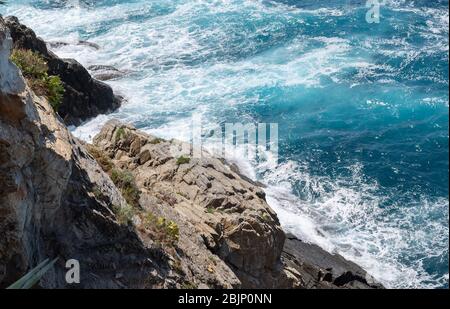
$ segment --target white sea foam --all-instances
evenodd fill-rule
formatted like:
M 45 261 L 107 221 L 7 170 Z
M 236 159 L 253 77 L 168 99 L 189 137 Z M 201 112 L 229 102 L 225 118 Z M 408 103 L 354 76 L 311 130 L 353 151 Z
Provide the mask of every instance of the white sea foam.
M 444 198 L 429 202 L 425 196 L 413 206 L 397 205 L 387 209 L 381 207 L 384 198 L 389 198 L 390 194 L 385 197 L 379 196 L 377 183 L 364 178 L 361 172 L 361 165 L 350 167 L 353 171 L 352 183 L 347 179 L 329 179 L 310 175 L 305 167 L 300 168 L 292 162 L 286 162 L 264 177 L 270 185 L 267 190 L 269 204 L 276 210 L 284 227 L 306 241 L 318 244 L 330 252 L 337 252 L 364 267 L 369 273 L 388 287 L 416 288 L 421 287 L 438 287 L 446 283 L 445 278 L 436 278 L 429 275 L 423 264 L 423 260 L 446 255 L 449 248 L 445 245 L 448 241 L 448 227 L 445 223 L 449 217 L 436 220 L 434 213 L 445 213 L 449 202 Z M 291 193 L 290 185 L 294 181 L 303 181 L 306 195 L 312 194 L 301 199 Z M 421 256 L 409 266 L 401 262 L 404 256 Z

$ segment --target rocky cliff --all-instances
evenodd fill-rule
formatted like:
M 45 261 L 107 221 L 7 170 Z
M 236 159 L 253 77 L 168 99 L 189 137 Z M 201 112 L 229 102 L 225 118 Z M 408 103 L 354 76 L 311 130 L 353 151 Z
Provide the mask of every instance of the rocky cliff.
M 39 54 L 46 60 L 49 68 L 49 74 L 59 76 L 64 84 L 65 92 L 64 99 L 58 110 L 58 113 L 67 125 L 78 125 L 82 122 L 90 118 L 113 111 L 119 107 L 122 100 L 120 96 L 114 95 L 113 90 L 106 84 L 91 77 L 88 71 L 74 59 L 62 59 L 49 50 L 45 42 L 41 39 L 37 37 L 33 30 L 20 23 L 16 17 L 5 17 L 4 22 L 9 29 L 13 40 L 14 48 L 30 50 Z
M 45 99 L 37 96 L 29 89 L 17 68 L 8 60 L 13 42 L 8 32 L 14 19 L 4 22 L 0 17 L 0 234 L 0 287 L 6 287 L 44 259 L 58 257 L 58 262 L 39 284 L 43 288 L 328 288 L 365 288 L 378 287 L 362 269 L 339 256 L 333 255 L 284 233 L 275 214 L 266 202 L 263 189 L 240 175 L 238 170 L 205 153 L 202 159 L 174 155 L 173 150 L 182 144 L 176 140 L 166 141 L 139 131 L 131 126 L 114 121 L 108 122 L 91 145 L 84 144 L 73 137 Z M 78 259 L 81 267 L 81 282 L 74 286 L 65 282 L 65 260 Z M 66 65 L 60 75 L 72 75 Z

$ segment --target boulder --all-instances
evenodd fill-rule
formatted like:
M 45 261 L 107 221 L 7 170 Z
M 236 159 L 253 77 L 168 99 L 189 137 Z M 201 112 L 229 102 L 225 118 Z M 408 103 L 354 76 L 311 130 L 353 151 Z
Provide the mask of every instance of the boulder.
M 88 68 L 96 79 L 104 81 L 116 79 L 124 77 L 126 74 L 126 72 L 121 71 L 112 66 L 104 65 L 93 65 L 88 67 Z
M 356 288 L 365 289 L 369 288 L 380 289 L 384 287 L 359 266 L 337 254 L 331 254 L 316 245 L 303 242 L 295 236 L 287 233 L 282 255 L 283 262 L 289 270 L 295 273 L 301 274 L 303 285 L 307 288 Z

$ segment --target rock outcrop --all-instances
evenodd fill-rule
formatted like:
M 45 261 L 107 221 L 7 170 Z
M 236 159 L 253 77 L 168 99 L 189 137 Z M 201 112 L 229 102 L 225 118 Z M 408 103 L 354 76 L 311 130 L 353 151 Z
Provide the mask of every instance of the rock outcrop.
M 226 263 L 240 282 L 239 287 L 249 288 L 382 288 L 364 270 L 340 256 L 328 253 L 317 246 L 304 243 L 290 235 L 286 238 L 276 215 L 265 201 L 265 194 L 262 188 L 241 176 L 235 167 L 231 167 L 203 152 L 202 158 L 190 158 L 188 154 L 179 153 L 184 144 L 176 140 L 166 141 L 137 130 L 133 127 L 111 119 L 94 139 L 95 152 L 105 154 L 108 165 L 131 172 L 140 191 L 140 199 L 139 203 L 144 210 L 177 222 L 180 227 L 179 249 L 193 262 L 187 265 L 205 265 L 203 261 L 214 260 Z M 216 266 L 223 263 L 207 263 L 209 272 L 215 272 Z M 189 273 L 197 272 L 190 266 Z M 141 222 L 137 220 L 136 225 L 139 229 Z
M 328 253 L 316 245 L 305 243 L 300 240 L 293 235 L 287 233 L 282 255 L 283 263 L 287 269 L 295 273 L 300 274 L 303 288 L 333 289 L 340 288 L 365 289 L 369 288 L 380 289 L 384 288 L 376 280 L 360 267 L 354 263 L 345 259 L 340 255 Z
M 191 256 L 195 265 L 210 264 L 210 272 L 215 272 L 216 265 L 203 261 L 194 261 L 198 257 L 209 257 L 218 261 L 222 260 L 231 268 L 241 282 L 241 287 L 274 287 L 278 285 L 287 287 L 292 285 L 280 262 L 280 256 L 284 245 L 285 237 L 276 216 L 264 199 L 265 194 L 262 189 L 244 180 L 221 161 L 206 154 L 200 159 L 173 155 L 174 151 L 182 146 L 177 140 L 165 141 L 139 131 L 132 127 L 113 120 L 106 124 L 102 130 L 94 139 L 94 145 L 98 151 L 107 155 L 113 166 L 131 172 L 141 193 L 139 204 L 147 211 L 174 221 L 180 226 L 180 237 L 179 246 L 185 255 Z M 183 162 L 179 158 L 186 158 Z
M 88 69 L 92 72 L 94 77 L 99 80 L 103 81 L 112 80 L 124 77 L 127 73 L 119 70 L 112 66 L 104 65 L 93 65 L 88 67 Z
M 86 151 L 82 145 L 73 138 L 45 99 L 34 95 L 25 84 L 18 70 L 8 59 L 12 41 L 0 19 L 0 75 L 1 79 L 0 98 L 0 234 L 0 287 L 4 287 L 16 280 L 28 270 L 46 258 L 59 257 L 59 263 L 44 278 L 40 284 L 43 288 L 66 287 L 64 261 L 71 258 L 79 260 L 84 270 L 82 287 L 112 287 L 168 287 L 167 274 L 169 269 L 167 257 L 158 249 L 144 246 L 135 232 L 118 224 L 108 205 L 126 206 L 126 202 L 117 188 Z M 105 193 L 101 200 L 94 194 L 94 187 Z M 118 274 L 126 270 L 128 277 L 117 279 Z
M 44 57 L 48 64 L 49 70 L 49 74 L 59 76 L 64 84 L 65 90 L 64 100 L 57 111 L 67 125 L 78 125 L 82 122 L 90 118 L 113 111 L 119 107 L 122 100 L 121 97 L 114 95 L 113 91 L 110 86 L 93 78 L 85 68 L 74 59 L 62 59 L 47 49 L 46 43 L 41 39 L 37 37 L 33 30 L 20 23 L 17 18 L 11 16 L 4 19 L 5 23 L 9 29 L 16 48 L 31 50 L 38 53 Z
M 0 18 L 0 234 L 0 288 L 7 286 L 46 258 L 59 258 L 54 268 L 47 273 L 38 285 L 43 288 L 331 288 L 376 288 L 364 271 L 341 257 L 329 254 L 315 246 L 305 244 L 282 231 L 277 217 L 266 202 L 263 189 L 242 176 L 233 168 L 205 153 L 201 159 L 180 155 L 177 151 L 185 145 L 177 140 L 166 141 L 139 131 L 131 126 L 113 120 L 107 123 L 94 140 L 93 145 L 84 144 L 73 137 L 45 99 L 37 96 L 28 88 L 19 71 L 8 59 L 13 43 L 6 25 Z M 76 285 L 67 284 L 65 262 L 71 259 L 79 260 L 82 280 Z M 70 75 L 69 62 L 64 61 L 66 69 L 60 73 Z

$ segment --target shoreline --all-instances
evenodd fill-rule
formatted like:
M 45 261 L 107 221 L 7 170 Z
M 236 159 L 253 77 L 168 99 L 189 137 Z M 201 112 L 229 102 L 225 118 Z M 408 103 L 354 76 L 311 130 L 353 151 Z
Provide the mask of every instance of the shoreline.
M 351 264 L 348 265 L 355 265 L 368 273 L 367 269 L 350 258 L 345 257 L 340 253 L 336 251 L 336 247 L 332 243 L 328 237 L 315 228 L 315 224 L 311 219 L 300 214 L 295 214 L 295 216 L 301 217 L 301 222 L 308 225 L 308 232 L 312 234 L 306 235 L 304 230 L 300 233 L 295 231 L 296 228 L 284 226 L 282 221 L 281 226 L 284 232 L 291 236 L 291 243 L 300 242 L 303 249 L 309 246 L 315 250 L 321 250 L 325 253 L 324 255 L 334 256 L 338 261 L 342 259 Z M 109 121 L 120 120 L 115 118 L 102 119 L 99 123 L 95 123 L 95 121 L 98 117 L 107 116 L 107 114 L 100 115 L 88 120 L 79 126 L 70 128 L 70 132 L 77 138 L 87 143 L 92 143 L 95 137 Z M 282 211 L 286 211 L 278 206 L 273 206 L 279 203 L 278 199 L 275 192 L 280 188 L 276 187 L 272 187 L 253 178 L 248 173 L 242 172 L 242 167 L 246 168 L 238 162 L 226 162 L 225 164 L 232 167 L 236 173 L 253 184 L 257 184 L 266 193 L 268 205 L 274 210 L 278 208 Z M 89 129 L 89 138 L 83 138 L 76 134 L 75 133 L 79 128 L 91 122 L 95 124 L 96 130 Z M 372 275 L 368 275 L 369 280 L 373 283 L 387 285 L 380 278 L 376 278 Z M 146 134 L 154 135 L 144 130 Z M 179 140 L 183 143 L 187 143 L 185 140 Z M 289 192 L 290 196 L 293 193 Z M 292 195 L 290 198 L 294 198 Z
M 292 232 L 305 242 L 318 244 L 328 252 L 338 253 L 359 265 L 388 288 L 417 289 L 448 288 L 448 2 L 389 2 L 381 8 L 380 24 L 368 24 L 364 15 L 368 10 L 363 3 L 334 2 L 305 4 L 277 0 L 273 2 L 237 1 L 219 3 L 191 1 L 98 1 L 94 3 L 60 1 L 56 4 L 32 1 L 7 1 L 0 6 L 0 16 L 14 15 L 47 42 L 47 47 L 61 58 L 75 58 L 92 76 L 105 81 L 115 93 L 127 97 L 128 102 L 111 114 L 99 116 L 75 132 L 88 137 L 92 128 L 101 131 L 101 122 L 114 117 L 155 136 L 189 141 L 188 130 L 192 114 L 202 116 L 203 132 L 210 132 L 218 123 L 279 123 L 279 161 L 246 159 L 241 155 L 234 160 L 245 174 L 264 181 L 269 187 L 264 189 L 270 207 L 275 210 L 284 230 Z M 214 144 L 208 133 L 204 143 Z
M 158 192 L 154 193 L 155 187 L 161 186 L 162 191 L 173 191 L 171 197 L 164 196 L 158 199 L 160 203 L 167 203 L 176 205 L 176 211 L 164 211 L 159 215 L 170 218 L 179 224 L 192 224 L 197 228 L 205 230 L 204 242 L 210 251 L 204 251 L 205 256 L 213 253 L 218 255 L 222 261 L 214 266 L 222 270 L 217 273 L 233 271 L 244 287 L 257 287 L 262 286 L 278 288 L 282 287 L 349 288 L 383 288 L 377 283 L 361 268 L 338 255 L 333 255 L 316 246 L 306 244 L 292 235 L 284 236 L 277 217 L 266 201 L 262 188 L 258 188 L 243 177 L 216 159 L 210 158 L 215 163 L 206 163 L 202 161 L 193 161 L 187 172 L 200 167 L 204 168 L 193 176 L 195 186 L 202 188 L 203 181 L 196 178 L 206 175 L 209 180 L 222 179 L 217 183 L 213 182 L 206 185 L 207 189 L 214 188 L 220 192 L 224 190 L 226 184 L 232 180 L 237 187 L 242 186 L 246 188 L 225 195 L 235 195 L 234 199 L 223 198 L 213 191 L 212 195 L 204 196 L 198 193 L 205 189 L 189 188 L 185 188 L 184 182 L 168 184 L 161 180 L 176 178 L 180 170 L 179 163 L 164 150 L 167 145 L 167 141 L 151 142 L 159 139 L 138 131 L 130 126 L 113 121 L 109 121 L 94 139 L 94 145 L 82 145 L 81 148 L 94 146 L 98 148 L 100 155 L 96 159 L 99 164 L 105 163 L 102 153 L 108 154 L 108 165 L 119 166 L 126 172 L 131 172 L 136 179 L 136 185 L 139 191 L 145 193 L 145 200 L 149 201 L 158 196 Z M 106 196 L 106 189 L 111 194 L 111 182 L 104 173 L 110 172 L 103 167 L 100 180 L 85 169 L 90 165 L 95 166 L 95 161 L 86 161 L 85 156 L 82 149 L 80 159 L 75 156 L 81 169 L 78 173 L 87 173 L 88 178 L 82 181 L 97 181 L 96 185 L 91 189 L 99 208 Z M 59 152 L 63 159 L 58 159 L 61 165 L 70 164 L 68 153 L 77 151 L 76 147 L 80 148 L 77 140 L 72 141 L 70 133 L 58 133 L 62 148 L 51 149 L 51 151 Z M 15 37 L 15 43 L 24 48 L 31 42 L 40 42 L 31 30 L 19 24 L 17 20 L 9 24 Z M 210 231 L 194 218 L 202 220 L 231 220 L 229 224 L 236 224 L 236 231 L 242 236 L 234 236 L 234 230 L 226 232 L 220 225 L 214 226 L 215 232 Z M 71 79 L 62 79 L 70 85 L 71 80 L 80 78 L 90 80 L 90 75 L 86 76 L 84 68 L 72 60 L 62 60 L 50 52 L 42 55 L 49 57 L 50 61 L 66 61 L 77 66 L 78 75 L 71 75 Z M 241 226 L 239 217 L 248 212 L 250 225 L 256 225 L 261 231 L 252 233 L 246 236 L 240 232 L 249 227 Z M 190 250 L 198 250 L 199 244 L 191 245 L 185 235 L 181 234 L 182 239 L 187 239 L 179 243 L 190 258 L 195 259 Z M 197 214 L 192 217 L 186 213 L 187 202 L 202 204 L 204 208 L 195 207 L 189 210 Z M 276 278 L 284 278 L 278 283 L 263 273 L 260 269 L 272 269 Z M 45 118 L 41 113 L 41 121 L 48 121 L 47 127 L 52 128 L 50 124 L 55 122 L 47 109 Z M 218 278 L 218 284 L 231 287 L 240 285 L 232 280 L 228 281 Z M 33 94 L 27 93 L 24 98 L 33 100 L 34 104 L 47 105 L 39 98 L 35 98 Z M 60 130 L 67 131 L 66 126 L 56 120 L 51 133 Z M 121 208 L 126 207 L 120 193 L 113 193 L 116 203 L 122 204 Z M 212 207 L 219 209 L 219 213 L 212 215 L 199 214 Z M 235 249 L 230 241 L 223 243 L 222 237 L 228 237 L 241 245 Z M 144 206 L 157 213 L 162 209 L 155 208 L 145 201 Z M 257 250 L 265 253 L 260 256 L 254 256 L 254 246 L 259 246 Z M 74 173 L 59 176 L 70 180 Z M 54 147 L 46 145 L 36 145 L 38 149 L 44 146 L 43 151 L 48 151 L 45 147 Z M 152 180 L 152 186 L 148 188 L 148 182 L 156 176 L 157 181 Z M 279 274 L 278 263 L 282 263 L 283 271 Z M 78 207 L 77 202 L 70 201 L 71 207 Z M 11 192 L 6 198 L 18 193 L 11 188 Z M 92 194 L 80 187 L 82 194 Z M 252 212 L 264 211 L 262 217 Z M 102 186 L 101 192 L 96 191 L 95 186 Z M 208 171 L 209 164 L 213 164 L 213 171 Z M 14 32 L 16 26 L 24 32 Z M 2 98 L 2 104 L 9 104 L 7 100 Z M 144 238 L 149 236 L 144 233 L 138 237 Z M 20 97 L 24 95 L 20 91 L 15 94 Z M 249 195 L 243 195 L 243 192 L 255 192 Z M 188 219 L 187 223 L 179 219 L 184 217 Z M 59 72 L 64 76 L 66 68 Z M 55 173 L 50 165 L 49 173 Z M 5 201 L 5 205 L 11 205 L 11 201 Z M 243 245 L 250 240 L 251 246 Z M 5 117 L 5 128 L 9 126 Z M 59 190 L 64 188 L 57 187 L 51 190 Z M 148 174 L 152 175 L 150 179 L 145 178 Z M 132 221 L 139 217 L 135 214 Z M 31 44 L 31 50 L 37 44 Z M 7 152 L 14 151 L 6 147 Z M 142 196 L 138 204 L 143 203 Z M 174 203 L 175 195 L 179 195 Z M 56 204 L 56 212 L 60 208 Z M 270 214 L 266 218 L 265 211 Z M 190 229 L 186 225 L 185 232 Z M 221 236 L 217 239 L 216 232 Z M 164 176 L 168 171 L 170 176 Z M 198 268 L 196 272 L 203 273 Z M 163 285 L 169 284 L 166 280 Z M 74 184 L 77 186 L 78 178 Z M 221 235 L 232 233 L 228 236 Z M 7 145 L 12 144 L 7 141 Z M 180 175 L 181 179 L 185 176 Z

